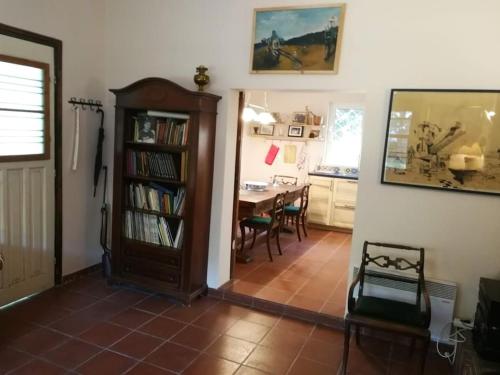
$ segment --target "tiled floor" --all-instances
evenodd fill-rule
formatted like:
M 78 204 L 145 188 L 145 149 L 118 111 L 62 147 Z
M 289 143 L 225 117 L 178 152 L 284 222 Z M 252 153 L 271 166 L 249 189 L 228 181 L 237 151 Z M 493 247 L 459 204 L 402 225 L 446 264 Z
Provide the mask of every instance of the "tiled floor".
M 271 374 L 337 374 L 343 345 L 343 334 L 339 331 L 247 309 L 210 298 L 200 298 L 190 307 L 179 306 L 162 297 L 122 288 L 109 288 L 97 276 L 84 278 L 63 287 L 49 291 L 12 307 L 0 311 L 0 374 L 141 374 L 145 375 L 178 373 L 207 375 L 242 374 L 248 375 Z M 350 374 L 411 374 L 416 367 L 417 352 L 410 358 L 407 349 L 363 336 L 361 348 L 351 344 Z M 430 354 L 426 374 L 451 374 L 447 363 Z
M 262 241 L 249 252 L 253 257 L 253 262 L 246 264 L 236 263 L 232 282 L 226 285 L 225 289 L 234 292 L 292 306 L 339 317 L 344 315 L 347 283 L 347 273 L 351 244 L 351 235 L 345 233 L 308 229 L 308 237 L 299 242 L 295 233 L 282 233 L 280 237 L 282 245 L 283 256 L 279 256 L 272 240 L 273 262 L 269 261 L 266 244 Z

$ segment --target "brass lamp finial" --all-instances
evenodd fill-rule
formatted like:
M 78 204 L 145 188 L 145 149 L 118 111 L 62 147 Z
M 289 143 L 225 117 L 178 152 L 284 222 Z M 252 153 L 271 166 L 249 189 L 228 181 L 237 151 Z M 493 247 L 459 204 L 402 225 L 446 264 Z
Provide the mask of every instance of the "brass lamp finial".
M 208 68 L 202 65 L 201 65 L 196 68 L 197 73 L 194 77 L 194 81 L 198 86 L 198 91 L 203 92 L 204 90 L 204 86 L 208 84 L 210 80 L 210 78 L 206 73 L 208 69 Z

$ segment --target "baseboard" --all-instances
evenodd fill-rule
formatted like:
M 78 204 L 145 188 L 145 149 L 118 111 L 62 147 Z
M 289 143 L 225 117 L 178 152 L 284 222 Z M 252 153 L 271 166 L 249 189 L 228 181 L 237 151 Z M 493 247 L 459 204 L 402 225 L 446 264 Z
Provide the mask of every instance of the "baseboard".
M 93 265 L 83 269 L 63 276 L 62 279 L 62 284 L 65 284 L 74 281 L 78 279 L 89 275 L 90 274 L 100 271 L 102 269 L 102 265 L 103 264 L 100 263 Z

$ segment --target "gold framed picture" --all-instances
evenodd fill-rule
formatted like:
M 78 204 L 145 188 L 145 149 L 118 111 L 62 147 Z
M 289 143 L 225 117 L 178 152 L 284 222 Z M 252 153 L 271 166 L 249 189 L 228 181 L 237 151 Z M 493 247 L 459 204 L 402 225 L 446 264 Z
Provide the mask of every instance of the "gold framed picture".
M 300 6 L 265 8 L 254 9 L 252 54 L 251 55 L 251 73 L 311 73 L 336 74 L 338 70 L 345 12 L 345 4 L 327 4 L 314 6 Z
M 496 108 L 500 102 L 500 91 L 482 90 L 392 89 L 391 94 L 381 182 L 385 184 L 390 184 L 437 189 L 458 192 L 469 192 L 500 195 L 500 118 Z

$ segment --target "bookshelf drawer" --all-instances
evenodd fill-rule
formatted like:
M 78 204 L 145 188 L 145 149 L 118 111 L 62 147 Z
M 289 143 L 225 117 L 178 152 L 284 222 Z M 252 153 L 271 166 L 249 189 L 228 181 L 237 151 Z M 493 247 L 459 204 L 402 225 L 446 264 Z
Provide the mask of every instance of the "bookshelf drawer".
M 159 262 L 164 265 L 180 270 L 181 268 L 181 259 L 180 250 L 172 250 L 174 249 L 153 245 L 138 241 L 126 239 L 124 242 L 124 254 L 128 256 Z
M 127 257 L 123 261 L 123 265 L 122 269 L 124 276 L 128 277 L 132 279 L 137 279 L 145 281 L 148 280 L 156 280 L 166 285 L 171 288 L 178 288 L 180 285 L 181 275 L 177 272 L 156 262 L 151 262 Z

